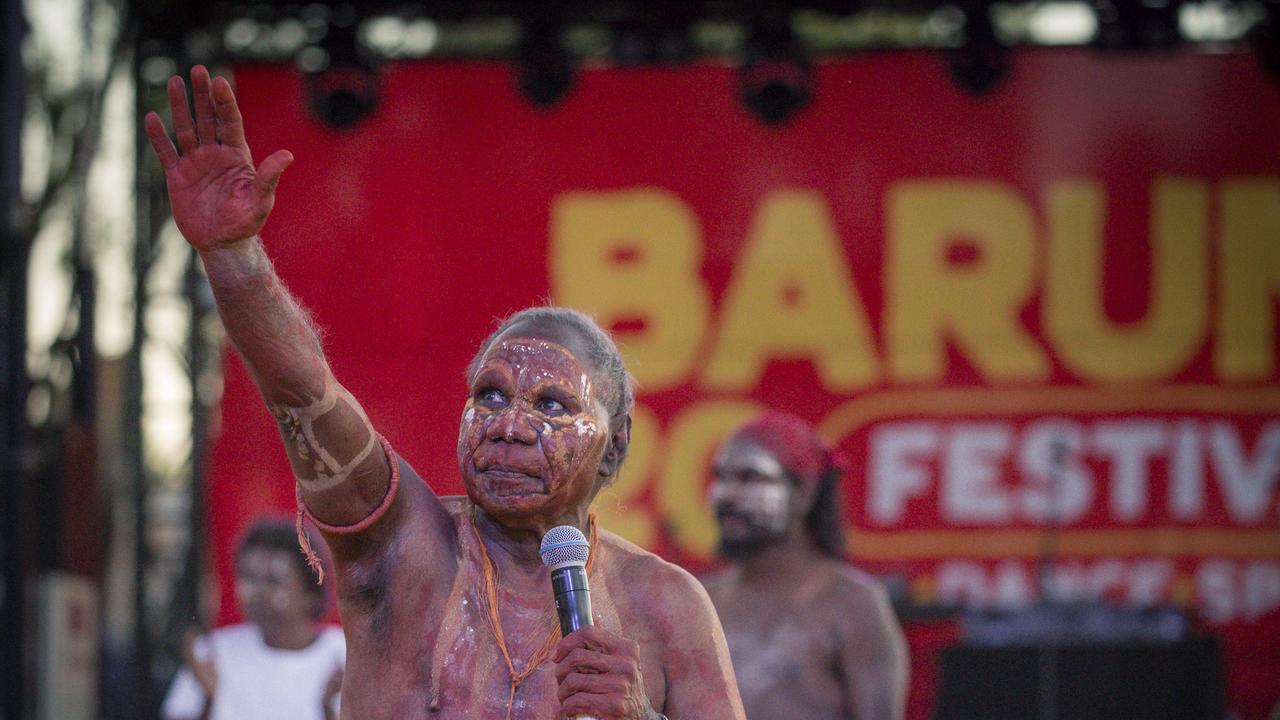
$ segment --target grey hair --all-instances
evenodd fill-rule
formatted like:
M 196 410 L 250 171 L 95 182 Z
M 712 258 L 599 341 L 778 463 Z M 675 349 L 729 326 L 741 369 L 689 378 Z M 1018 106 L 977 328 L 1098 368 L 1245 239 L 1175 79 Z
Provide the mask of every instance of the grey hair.
M 612 418 L 629 414 L 633 410 L 635 381 L 627 370 L 621 354 L 611 336 L 589 315 L 570 308 L 550 306 L 534 306 L 514 313 L 501 320 L 482 344 L 467 366 L 466 377 L 469 384 L 478 369 L 481 360 L 499 336 L 512 327 L 521 323 L 556 326 L 572 331 L 584 341 L 588 361 L 598 380 L 603 382 L 605 393 L 604 402 Z

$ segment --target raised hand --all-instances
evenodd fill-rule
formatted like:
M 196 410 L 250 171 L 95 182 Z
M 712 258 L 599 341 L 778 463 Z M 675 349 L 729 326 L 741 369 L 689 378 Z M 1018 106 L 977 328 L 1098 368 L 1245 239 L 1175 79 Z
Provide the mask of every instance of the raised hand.
M 229 83 L 223 76 L 212 80 L 205 66 L 197 65 L 190 71 L 196 116 L 194 122 L 188 108 L 185 84 L 179 75 L 169 78 L 168 92 L 177 146 L 170 140 L 162 120 L 155 112 L 148 113 L 145 119 L 147 134 L 164 170 L 172 211 L 178 228 L 195 250 L 202 251 L 239 242 L 253 236 L 261 229 L 274 203 L 275 189 L 282 173 L 293 160 L 292 154 L 285 150 L 276 151 L 255 168 L 245 137 L 241 115 Z
M 659 717 L 649 704 L 641 675 L 638 643 L 618 636 L 598 626 L 585 626 L 564 637 L 558 645 L 553 656 L 556 667 L 562 718 L 592 718 L 596 720 L 649 720 Z

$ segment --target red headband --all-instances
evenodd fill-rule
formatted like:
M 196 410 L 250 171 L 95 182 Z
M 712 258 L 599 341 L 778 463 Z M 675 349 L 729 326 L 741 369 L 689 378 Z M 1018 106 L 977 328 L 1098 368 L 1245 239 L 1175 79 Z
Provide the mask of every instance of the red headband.
M 835 470 L 842 474 L 848 468 L 843 456 L 833 447 L 819 436 L 811 424 L 799 417 L 785 412 L 770 410 L 742 426 L 732 436 L 732 440 L 747 440 L 760 445 L 776 457 L 788 473 L 807 480 L 813 480 L 830 471 Z

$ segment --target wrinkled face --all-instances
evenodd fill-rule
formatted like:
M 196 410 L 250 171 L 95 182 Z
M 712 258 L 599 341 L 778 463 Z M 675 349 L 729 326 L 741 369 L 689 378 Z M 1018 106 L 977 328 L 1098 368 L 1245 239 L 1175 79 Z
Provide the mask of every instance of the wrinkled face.
M 296 562 L 289 554 L 282 550 L 249 546 L 236 561 L 236 594 L 245 616 L 250 621 L 267 628 L 277 627 L 281 624 L 312 617 L 316 599 L 306 588 Z
M 792 508 L 795 490 L 778 459 L 770 452 L 754 442 L 730 439 L 718 453 L 713 466 L 715 478 L 708 492 L 708 499 L 719 524 L 721 535 L 721 551 L 730 558 L 747 554 L 785 535 L 792 519 Z
M 609 433 L 607 411 L 597 396 L 589 369 L 566 347 L 543 338 L 504 335 L 485 353 L 472 380 L 469 396 L 462 413 L 458 449 L 460 468 L 468 496 L 487 513 L 510 527 L 537 529 L 589 502 Z

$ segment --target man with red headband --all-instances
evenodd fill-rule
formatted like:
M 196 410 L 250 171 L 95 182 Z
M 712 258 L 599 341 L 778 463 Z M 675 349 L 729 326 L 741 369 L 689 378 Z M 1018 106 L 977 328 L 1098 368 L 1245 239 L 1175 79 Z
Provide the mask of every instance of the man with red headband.
M 627 453 L 633 397 L 629 375 L 610 336 L 583 314 L 560 308 L 534 308 L 512 315 L 484 342 L 468 369 L 466 397 L 448 411 L 460 420 L 456 449 L 466 497 L 439 497 L 376 430 L 357 400 L 335 379 L 307 314 L 277 277 L 257 235 L 273 206 L 275 186 L 293 156 L 280 150 L 254 165 L 231 86 L 199 66 L 192 70 L 195 116 L 189 111 L 183 79 L 171 77 L 168 87 L 177 147 L 154 112 L 146 117 L 146 130 L 163 167 L 176 226 L 201 257 L 224 325 L 278 423 L 295 473 L 299 505 L 318 525 L 333 553 L 338 604 L 348 646 L 340 712 L 349 720 L 595 718 L 599 720 L 654 720 L 660 717 L 742 720 L 742 711 L 720 625 L 701 585 L 684 571 L 596 526 L 588 507 L 596 494 L 615 477 Z M 558 525 L 574 525 L 592 539 L 588 572 L 596 622 L 561 639 L 547 570 L 538 555 L 542 534 Z M 495 260 L 493 275 L 468 281 L 470 290 L 483 295 L 485 283 L 502 282 L 505 269 Z M 335 273 L 335 292 L 359 292 L 362 279 Z M 369 239 L 360 237 L 351 252 L 366 251 Z
M 904 716 L 908 670 L 907 647 L 884 590 L 869 577 L 845 563 L 838 488 L 845 469 L 835 452 L 799 417 L 771 411 L 738 429 L 720 449 L 714 461 L 715 479 L 709 494 L 721 531 L 720 553 L 732 564 L 704 581 L 723 623 L 746 713 L 751 720 L 899 720 Z

